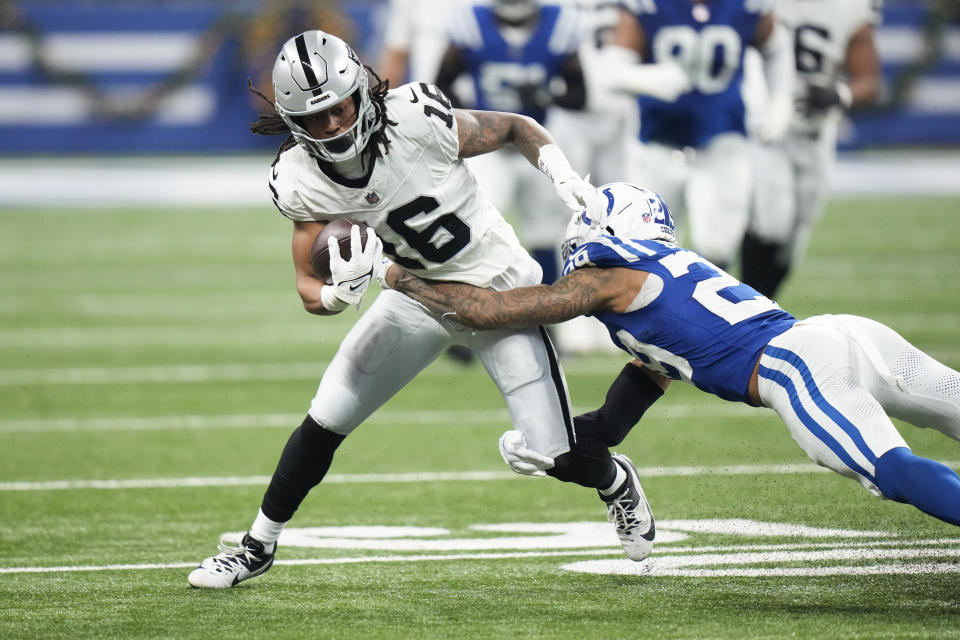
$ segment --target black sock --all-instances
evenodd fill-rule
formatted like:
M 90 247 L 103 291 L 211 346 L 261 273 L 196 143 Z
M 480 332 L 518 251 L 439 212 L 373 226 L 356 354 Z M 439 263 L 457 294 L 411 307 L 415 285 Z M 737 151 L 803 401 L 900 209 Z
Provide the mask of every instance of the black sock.
M 325 429 L 308 415 L 297 429 L 293 432 L 284 448 L 277 466 L 262 500 L 261 510 L 269 518 L 280 523 L 290 520 L 302 501 L 313 487 L 320 483 L 331 465 L 334 452 L 345 437 Z

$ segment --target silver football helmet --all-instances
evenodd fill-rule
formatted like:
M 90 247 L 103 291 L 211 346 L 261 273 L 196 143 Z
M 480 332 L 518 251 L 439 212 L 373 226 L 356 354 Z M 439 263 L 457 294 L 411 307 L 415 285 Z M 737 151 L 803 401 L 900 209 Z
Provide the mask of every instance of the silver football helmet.
M 290 129 L 297 142 L 306 148 L 311 155 L 328 162 L 340 162 L 352 159 L 361 153 L 378 127 L 377 111 L 369 93 L 368 74 L 356 54 L 342 39 L 319 30 L 311 30 L 289 39 L 283 46 L 276 60 L 272 74 L 276 110 Z M 355 123 L 346 131 L 331 138 L 321 139 L 315 138 L 298 122 L 299 118 L 328 109 L 347 99 L 355 99 L 357 114 Z
M 508 24 L 519 24 L 527 21 L 538 11 L 538 4 L 537 0 L 493 0 L 493 11 L 496 16 Z
M 573 215 L 568 225 L 562 247 L 562 253 L 564 262 L 585 241 L 603 236 L 613 236 L 626 240 L 659 240 L 675 244 L 675 225 L 668 207 L 661 197 L 653 191 L 631 183 L 616 182 L 599 186 L 597 190 L 606 202 L 605 219 L 599 222 L 591 219 L 586 207 Z

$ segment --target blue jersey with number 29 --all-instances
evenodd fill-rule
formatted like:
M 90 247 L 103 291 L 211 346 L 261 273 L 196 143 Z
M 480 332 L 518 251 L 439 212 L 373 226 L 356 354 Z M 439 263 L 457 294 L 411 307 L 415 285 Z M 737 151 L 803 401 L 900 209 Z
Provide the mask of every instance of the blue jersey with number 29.
M 643 289 L 626 313 L 596 312 L 592 314 L 606 326 L 615 344 L 643 362 L 649 368 L 671 378 L 689 381 L 699 388 L 727 400 L 748 402 L 749 380 L 760 352 L 772 338 L 790 328 L 797 320 L 775 303 L 712 264 L 697 253 L 658 241 L 631 241 L 608 235 L 582 244 L 570 257 L 564 267 L 564 275 L 578 268 L 591 267 L 609 268 L 620 267 L 649 272 Z

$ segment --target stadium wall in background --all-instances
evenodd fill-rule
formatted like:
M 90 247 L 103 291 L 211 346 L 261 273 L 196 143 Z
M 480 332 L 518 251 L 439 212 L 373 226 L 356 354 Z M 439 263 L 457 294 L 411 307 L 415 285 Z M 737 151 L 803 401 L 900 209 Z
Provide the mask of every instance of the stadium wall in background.
M 276 2 L 210 0 L 198 1 L 83 2 L 33 0 L 0 4 L 0 154 L 207 152 L 244 151 L 275 148 L 277 140 L 249 134 L 248 123 L 255 118 L 260 101 L 246 87 L 249 76 L 259 88 L 269 91 L 269 71 L 281 41 L 305 28 L 323 28 L 351 40 L 368 62 L 377 60 L 387 2 L 375 0 Z M 844 131 L 843 147 L 960 145 L 960 10 L 937 9 L 933 6 L 953 7 L 956 3 L 885 0 L 884 22 L 877 30 L 886 87 L 880 106 L 856 116 Z

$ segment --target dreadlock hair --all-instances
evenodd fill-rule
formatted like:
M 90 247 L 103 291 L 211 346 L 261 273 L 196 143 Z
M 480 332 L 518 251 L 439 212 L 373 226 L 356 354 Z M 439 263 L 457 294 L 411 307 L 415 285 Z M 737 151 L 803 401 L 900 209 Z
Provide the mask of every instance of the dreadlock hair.
M 386 130 L 388 125 L 397 125 L 398 123 L 388 118 L 385 103 L 385 98 L 389 88 L 389 80 L 381 79 L 377 73 L 369 66 L 363 65 L 366 70 L 377 82 L 368 90 L 376 112 L 376 123 L 380 125 L 371 136 L 369 144 L 373 146 L 375 156 L 379 158 L 389 153 L 389 148 L 391 143 Z M 253 86 L 252 82 L 248 77 L 247 82 L 250 91 L 265 101 L 269 106 L 270 112 L 259 114 L 258 119 L 250 124 L 250 132 L 261 135 L 287 135 L 277 151 L 277 158 L 284 151 L 295 145 L 296 141 L 292 135 L 288 126 L 277 112 L 274 103 L 262 92 Z

